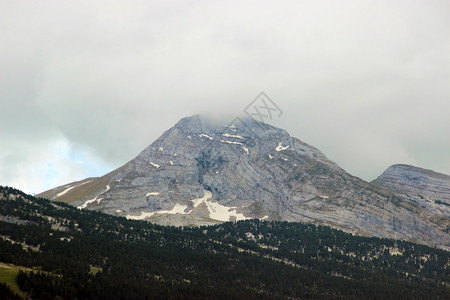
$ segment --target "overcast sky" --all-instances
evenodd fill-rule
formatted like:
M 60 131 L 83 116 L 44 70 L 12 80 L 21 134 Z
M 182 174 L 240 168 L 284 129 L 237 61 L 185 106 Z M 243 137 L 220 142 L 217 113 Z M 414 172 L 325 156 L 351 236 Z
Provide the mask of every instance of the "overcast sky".
M 199 113 L 238 115 L 263 90 L 284 112 L 270 123 L 288 130 L 291 135 L 318 148 L 347 171 L 368 181 L 373 180 L 391 164 L 407 163 L 450 175 L 450 1 L 209 1 L 35 1 L 1 0 L 0 8 L 0 184 L 19 188 L 29 193 L 38 193 L 50 188 L 87 177 L 102 175 L 126 163 L 183 117 Z

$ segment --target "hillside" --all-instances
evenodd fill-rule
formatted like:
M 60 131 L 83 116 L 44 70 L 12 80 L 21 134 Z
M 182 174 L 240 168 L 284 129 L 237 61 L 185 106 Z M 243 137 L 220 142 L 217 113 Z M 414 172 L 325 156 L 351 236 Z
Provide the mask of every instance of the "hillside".
M 371 184 L 351 175 L 330 160 L 319 150 L 289 135 L 285 130 L 250 119 L 236 119 L 230 125 L 196 115 L 182 119 L 127 164 L 99 178 L 89 178 L 52 189 L 39 195 L 57 201 L 66 202 L 83 209 L 95 210 L 131 219 L 144 220 L 163 225 L 189 226 L 218 224 L 222 222 L 252 219 L 303 222 L 330 226 L 351 233 L 363 235 L 394 238 L 420 242 L 450 250 L 450 237 L 446 231 L 450 225 L 450 208 L 443 206 L 424 206 L 410 197 Z
M 52 299 L 58 296 L 68 299 L 296 299 L 417 299 L 425 298 L 444 299 L 450 298 L 450 252 L 404 241 L 356 236 L 323 226 L 291 222 L 249 220 L 230 222 L 208 227 L 164 227 L 145 222 L 126 219 L 88 210 L 80 210 L 68 205 L 30 196 L 11 188 L 0 187 L 0 262 L 31 268 L 38 271 L 21 271 L 17 278 L 19 286 L 35 299 Z
M 450 176 L 448 175 L 409 165 L 397 164 L 390 167 L 386 170 L 375 180 L 372 183 L 385 189 L 398 193 L 406 194 L 412 196 L 418 196 L 421 200 L 443 205 L 450 206 Z

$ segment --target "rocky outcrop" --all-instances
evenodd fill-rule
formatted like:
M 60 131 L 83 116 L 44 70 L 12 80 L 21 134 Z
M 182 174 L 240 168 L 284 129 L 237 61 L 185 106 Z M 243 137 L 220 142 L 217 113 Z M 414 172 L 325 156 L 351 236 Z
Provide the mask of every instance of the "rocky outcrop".
M 331 226 L 353 233 L 418 241 L 450 249 L 450 238 L 446 232 L 449 220 L 445 210 L 437 209 L 431 211 L 413 199 L 383 189 L 350 175 L 315 148 L 292 137 L 284 130 L 250 119 L 236 119 L 230 124 L 219 123 L 199 116 L 193 116 L 181 120 L 126 165 L 100 178 L 91 178 L 53 189 L 38 195 L 59 201 L 64 201 L 83 209 L 91 209 L 135 219 L 141 219 L 166 225 L 198 225 L 252 218 L 267 220 L 278 220 L 312 222 Z
M 375 180 L 372 183 L 388 190 L 399 193 L 418 196 L 430 201 L 445 203 L 450 205 L 450 176 L 414 166 L 401 164 L 397 164 L 391 166 L 381 175 Z

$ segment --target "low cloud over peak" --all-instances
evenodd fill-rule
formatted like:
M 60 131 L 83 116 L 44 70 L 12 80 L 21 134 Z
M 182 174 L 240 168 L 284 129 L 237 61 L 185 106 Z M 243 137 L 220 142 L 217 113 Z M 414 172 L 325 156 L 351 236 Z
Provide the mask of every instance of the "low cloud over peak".
M 130 159 L 183 117 L 199 113 L 214 115 L 239 115 L 262 90 L 283 110 L 283 115 L 270 121 L 302 140 L 317 147 L 348 171 L 367 180 L 372 180 L 393 163 L 407 163 L 450 174 L 450 149 L 448 113 L 450 109 L 450 69 L 448 29 L 450 25 L 450 3 L 443 1 L 260 1 L 238 2 L 200 1 L 117 1 L 35 2 L 6 0 L 0 3 L 0 147 L 0 184 L 7 184 L 35 193 L 66 182 L 100 174 L 121 165 Z M 58 176 L 45 175 L 49 164 L 56 168 Z M 63 144 L 67 152 L 56 151 Z

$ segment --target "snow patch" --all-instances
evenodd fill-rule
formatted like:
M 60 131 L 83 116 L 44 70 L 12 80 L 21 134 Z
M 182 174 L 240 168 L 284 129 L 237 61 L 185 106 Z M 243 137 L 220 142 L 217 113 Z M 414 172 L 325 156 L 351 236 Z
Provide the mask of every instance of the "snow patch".
M 174 153 L 173 157 L 174 155 L 174 157 L 177 156 L 177 153 Z
M 126 217 L 127 219 L 140 220 L 144 220 L 145 218 L 153 216 L 156 212 L 150 212 L 152 213 L 146 212 L 141 212 L 141 214 L 139 215 L 127 215 Z
M 84 209 L 90 204 L 98 200 L 95 198 L 94 199 L 88 200 L 83 204 L 82 205 L 77 207 L 79 209 Z
M 170 210 L 161 210 L 153 212 L 141 212 L 141 214 L 137 216 L 129 215 L 126 216 L 127 219 L 142 220 L 148 217 L 150 217 L 154 215 L 155 214 L 165 214 L 163 213 L 172 214 L 185 214 L 184 211 L 187 207 L 187 205 L 185 205 L 175 204 L 174 208 L 173 208 Z
M 206 205 L 209 212 L 209 217 L 221 221 L 229 221 L 232 217 L 238 220 L 251 219 L 246 217 L 242 214 L 237 212 L 237 207 L 228 207 L 220 204 L 211 200 L 212 196 L 212 192 L 204 189 L 204 195 L 203 197 L 191 200 L 195 208 L 203 203 Z M 127 215 L 126 218 L 130 219 L 139 220 L 143 220 L 156 214 L 173 214 L 188 215 L 193 211 L 185 212 L 188 206 L 186 205 L 182 205 L 177 203 L 171 210 L 162 210 L 151 212 L 141 212 L 140 215 Z
M 273 156 L 269 153 L 268 155 L 270 159 L 273 159 Z
M 285 149 L 289 148 L 289 144 L 288 146 L 282 146 L 282 142 L 281 141 L 275 149 L 277 152 L 287 150 Z
M 220 141 L 220 142 L 225 143 L 234 144 L 241 145 L 244 151 L 248 154 L 249 154 L 249 149 L 242 144 L 243 143 L 233 141 L 221 140 Z
M 159 147 L 159 151 L 163 151 L 165 149 L 163 147 Z
M 201 137 L 205 137 L 211 140 L 213 140 L 213 138 L 208 135 L 201 133 L 203 134 L 198 135 Z
M 149 162 L 151 165 L 157 168 L 158 168 L 160 167 L 161 166 L 157 164 L 152 162 Z
M 236 212 L 237 207 L 229 207 L 222 205 L 217 202 L 213 202 L 209 201 L 205 202 L 208 207 L 209 212 L 210 210 L 210 218 L 211 218 L 222 221 L 230 221 L 231 217 L 235 217 L 236 221 L 241 220 L 249 219 L 251 218 L 246 218 L 243 214 L 239 213 Z
M 155 196 L 161 194 L 158 192 L 150 192 L 146 194 L 146 198 L 148 196 Z
M 192 200 L 195 208 L 203 202 L 207 206 L 209 213 L 210 218 L 222 221 L 230 221 L 231 217 L 235 217 L 237 221 L 240 220 L 251 219 L 246 217 L 242 214 L 237 212 L 237 207 L 228 207 L 221 204 L 217 202 L 213 202 L 211 199 L 212 195 L 211 191 L 204 190 L 204 197 Z
M 173 165 L 173 161 L 170 161 L 170 164 Z
M 124 212 L 122 210 L 118 209 L 114 212 L 119 213 Z
M 245 139 L 245 138 L 239 135 L 234 135 L 226 133 L 227 134 L 222 134 L 223 136 L 228 137 L 243 139 Z
M 110 188 L 110 187 L 108 184 L 106 187 L 106 190 L 100 193 L 94 198 L 90 200 L 85 201 L 85 203 L 77 207 L 79 209 L 84 209 L 90 204 L 96 201 L 97 201 L 97 204 L 99 204 L 103 198 L 98 198 L 98 197 L 107 192 Z
M 237 212 L 237 206 L 226 206 L 219 203 L 211 200 L 212 196 L 211 191 L 205 190 L 203 192 L 203 197 L 191 200 L 195 208 L 204 202 L 209 212 L 209 217 L 216 220 L 225 222 L 229 221 L 233 218 L 237 221 L 251 219 L 246 217 L 242 214 Z M 177 203 L 172 209 L 168 210 L 161 210 L 150 212 L 142 212 L 138 215 L 127 215 L 126 218 L 136 220 L 144 220 L 149 217 L 156 215 L 165 214 L 171 214 L 186 215 L 190 214 L 192 210 L 185 212 L 188 206 Z M 152 192 L 147 194 L 147 196 L 154 195 L 159 195 L 159 192 Z
M 185 209 L 186 211 L 187 205 L 176 204 L 172 210 L 166 212 L 166 213 L 171 214 L 184 214 Z M 160 212 L 162 211 L 158 212 L 158 213 L 162 213 Z
M 267 215 L 263 217 L 262 216 L 261 220 L 265 220 L 269 218 L 269 216 Z
M 65 194 L 74 188 L 85 184 L 90 182 L 93 180 L 89 180 L 89 181 L 84 182 L 80 184 L 70 187 L 61 192 L 56 195 L 56 197 L 59 197 Z

